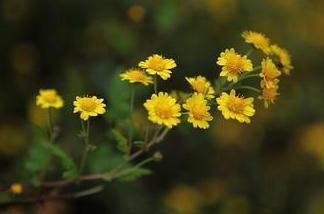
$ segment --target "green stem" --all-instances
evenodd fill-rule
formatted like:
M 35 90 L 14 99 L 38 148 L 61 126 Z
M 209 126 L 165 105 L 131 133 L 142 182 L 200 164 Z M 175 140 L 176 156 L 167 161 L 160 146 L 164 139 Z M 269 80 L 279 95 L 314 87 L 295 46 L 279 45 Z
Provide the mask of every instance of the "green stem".
M 154 159 L 155 158 L 152 157 L 148 158 L 140 162 L 134 166 L 134 168 L 138 168 L 146 164 L 147 163 L 148 163 L 154 160 Z
M 50 143 L 54 143 L 54 130 L 53 119 L 53 115 L 52 108 L 49 108 L 48 110 L 48 114 L 49 130 L 49 137 Z
M 247 52 L 245 55 L 248 57 L 249 56 L 253 53 L 254 49 L 254 48 L 251 47 Z
M 90 121 L 88 118 L 86 125 L 86 129 L 87 130 L 82 130 L 85 131 L 84 141 L 85 145 L 81 159 L 79 170 L 79 175 L 81 175 L 84 169 L 84 168 L 88 154 L 88 153 L 90 149 L 89 139 L 90 127 Z M 84 125 L 82 126 L 83 128 L 84 129 Z
M 131 144 L 133 139 L 133 127 L 132 118 L 134 107 L 135 91 L 134 87 L 131 87 L 130 105 L 130 117 L 129 132 L 129 140 L 128 138 L 129 145 L 131 148 Z
M 253 91 L 257 93 L 260 93 L 260 90 L 256 88 L 249 86 L 241 86 L 235 89 L 245 89 Z
M 157 76 L 155 73 L 154 78 L 154 91 L 156 95 L 157 93 Z

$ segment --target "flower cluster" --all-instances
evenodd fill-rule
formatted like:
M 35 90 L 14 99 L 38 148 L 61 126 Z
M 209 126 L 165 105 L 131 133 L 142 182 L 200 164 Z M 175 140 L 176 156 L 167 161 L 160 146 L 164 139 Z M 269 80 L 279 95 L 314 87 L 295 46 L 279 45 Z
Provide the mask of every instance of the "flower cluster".
M 196 128 L 206 129 L 210 126 L 209 124 L 214 118 L 211 113 L 213 104 L 221 112 L 225 119 L 234 119 L 242 123 L 251 123 L 250 117 L 255 116 L 254 97 L 245 97 L 236 90 L 249 89 L 257 93 L 257 97 L 263 101 L 266 108 L 278 98 L 279 78 L 282 73 L 289 74 L 291 69 L 293 69 L 289 53 L 286 49 L 280 47 L 276 44 L 272 44 L 269 39 L 263 34 L 251 31 L 246 31 L 241 34 L 246 43 L 250 44 L 253 48 L 246 54 L 240 54 L 233 48 L 227 49 L 219 55 L 216 60 L 216 64 L 222 67 L 218 78 L 226 81 L 220 86 L 215 86 L 205 77 L 200 74 L 194 77 L 184 77 L 194 91 L 182 102 L 167 93 L 157 89 L 158 76 L 163 80 L 167 80 L 171 77 L 172 71 L 176 66 L 175 60 L 166 58 L 162 55 L 154 54 L 146 59 L 138 63 L 139 68 L 127 70 L 120 75 L 122 80 L 127 80 L 131 83 L 141 83 L 146 86 L 150 84 L 154 84 L 154 92 L 149 99 L 145 101 L 144 106 L 148 113 L 148 119 L 153 123 L 171 128 L 179 124 L 181 116 L 186 116 L 189 123 Z M 249 56 L 254 49 L 260 51 L 262 59 L 259 65 L 255 66 Z M 243 80 L 252 77 L 258 78 L 260 89 L 247 85 L 245 86 Z M 216 92 L 215 88 L 219 89 Z

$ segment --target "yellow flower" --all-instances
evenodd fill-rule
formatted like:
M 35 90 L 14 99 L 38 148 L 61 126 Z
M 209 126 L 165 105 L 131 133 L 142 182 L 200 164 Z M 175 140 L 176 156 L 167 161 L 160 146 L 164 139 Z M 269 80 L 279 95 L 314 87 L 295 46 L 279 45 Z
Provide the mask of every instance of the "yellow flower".
M 253 45 L 253 47 L 262 51 L 267 55 L 271 53 L 270 45 L 270 41 L 264 34 L 256 32 L 250 31 L 244 31 L 242 34 L 242 36 L 245 40 L 245 42 Z
M 254 115 L 255 111 L 253 103 L 254 99 L 252 98 L 245 98 L 240 96 L 236 96 L 236 94 L 235 90 L 231 90 L 230 94 L 223 92 L 221 96 L 220 97 L 216 99 L 218 106 L 218 111 L 219 109 L 222 113 L 225 119 L 235 119 L 242 123 L 244 122 L 246 123 L 250 123 L 250 117 Z
M 158 95 L 154 94 L 151 97 L 151 99 L 149 99 L 144 103 L 144 107 L 147 109 L 148 113 L 148 119 L 154 123 L 156 123 L 160 125 L 164 125 L 169 128 L 173 128 L 172 127 L 177 125 L 180 121 L 179 117 L 181 116 L 180 110 L 180 105 L 176 103 L 176 99 L 175 99 L 167 94 L 169 93 L 159 92 Z
M 199 75 L 200 76 L 194 77 L 187 77 L 185 78 L 189 84 L 190 84 L 194 91 L 195 91 L 203 95 L 208 99 L 210 99 L 214 98 L 215 91 L 214 91 L 213 87 L 212 87 L 210 82 L 204 77 Z
M 148 85 L 153 83 L 152 77 L 147 76 L 145 73 L 138 69 L 130 69 L 125 72 L 121 74 L 120 75 L 121 79 L 123 80 L 127 80 L 131 83 L 140 83 L 147 86 Z
M 262 60 L 261 64 L 262 68 L 260 75 L 260 77 L 262 77 L 265 83 L 266 84 L 273 81 L 281 75 L 281 73 L 277 68 L 276 66 L 271 59 L 267 57 L 267 58 Z
M 279 80 L 276 79 L 270 82 L 261 81 L 261 85 L 262 91 L 260 97 L 259 95 L 259 99 L 264 100 L 264 104 L 265 108 L 268 108 L 270 104 L 275 102 L 275 101 L 279 95 L 278 90 L 279 86 L 278 85 Z
M 247 59 L 247 56 L 242 56 L 236 53 L 234 49 L 232 47 L 231 49 L 227 49 L 223 52 L 221 53 L 217 60 L 217 64 L 223 66 L 221 71 L 220 76 L 226 76 L 228 81 L 232 81 L 237 82 L 238 80 L 239 75 L 244 72 L 248 72 L 253 70 L 253 66 L 251 60 Z
M 214 118 L 209 114 L 210 106 L 207 105 L 207 101 L 202 94 L 198 93 L 196 93 L 187 99 L 185 104 L 183 104 L 183 108 L 189 111 L 188 115 L 189 113 L 188 122 L 193 124 L 193 127 L 198 128 L 206 129 L 210 127 L 208 121 L 210 121 Z
M 23 191 L 23 185 L 20 183 L 14 183 L 10 185 L 10 192 L 14 194 L 21 194 Z
M 271 45 L 271 53 L 276 56 L 279 60 L 280 64 L 282 67 L 284 73 L 288 75 L 289 75 L 291 70 L 294 68 L 291 63 L 291 58 L 289 53 L 286 49 L 282 48 L 277 45 Z
M 84 120 L 88 120 L 90 116 L 91 117 L 95 117 L 99 115 L 97 114 L 103 114 L 107 111 L 105 109 L 106 105 L 102 102 L 104 101 L 103 99 L 99 99 L 95 96 L 90 97 L 88 96 L 81 97 L 77 96 L 75 101 L 73 102 L 74 108 L 74 112 L 72 113 L 76 113 L 80 112 L 80 118 Z
M 142 61 L 137 65 L 140 67 L 146 70 L 146 72 L 150 74 L 150 75 L 154 75 L 156 74 L 160 76 L 163 80 L 167 80 L 171 75 L 169 74 L 173 73 L 169 70 L 176 67 L 176 64 L 174 60 L 172 59 L 167 59 L 160 55 L 154 54 L 144 61 Z
M 37 95 L 36 100 L 36 105 L 37 105 L 44 109 L 50 108 L 54 108 L 58 109 L 62 107 L 63 107 L 64 102 L 62 98 L 58 95 L 56 90 L 54 89 L 42 89 L 39 91 L 39 95 Z

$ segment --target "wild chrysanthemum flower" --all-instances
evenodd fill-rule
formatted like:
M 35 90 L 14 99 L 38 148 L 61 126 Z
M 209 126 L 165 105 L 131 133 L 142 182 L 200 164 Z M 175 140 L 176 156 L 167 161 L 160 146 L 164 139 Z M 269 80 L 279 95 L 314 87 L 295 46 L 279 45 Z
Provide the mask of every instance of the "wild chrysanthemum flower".
M 271 82 L 273 81 L 281 75 L 281 73 L 277 68 L 276 66 L 271 59 L 267 57 L 267 58 L 262 60 L 261 65 L 262 69 L 261 70 L 260 77 L 262 77 L 266 85 L 268 83 L 266 82 Z
M 215 91 L 214 91 L 213 87 L 212 87 L 210 82 L 204 77 L 199 75 L 200 76 L 194 77 L 187 77 L 185 78 L 189 84 L 190 84 L 194 91 L 195 91 L 203 95 L 208 99 L 210 99 L 214 98 Z
M 54 108 L 58 109 L 62 107 L 63 107 L 64 102 L 60 95 L 58 95 L 56 90 L 54 89 L 42 89 L 39 91 L 39 95 L 37 95 L 36 100 L 36 105 L 37 105 L 44 109 L 50 108 Z
M 105 109 L 106 105 L 103 103 L 104 99 L 99 99 L 95 96 L 90 96 L 92 97 L 87 96 L 81 97 L 77 96 L 75 101 L 73 102 L 74 108 L 74 112 L 72 113 L 76 113 L 80 112 L 80 118 L 84 120 L 88 120 L 90 116 L 91 117 L 95 117 L 99 115 L 97 114 L 103 114 L 107 111 Z
M 232 49 L 227 49 L 223 52 L 220 55 L 217 60 L 217 64 L 223 66 L 221 71 L 220 76 L 226 76 L 228 81 L 232 81 L 237 82 L 240 74 L 244 72 L 248 72 L 253 70 L 253 66 L 251 60 L 247 59 L 247 56 L 242 56 L 236 53 L 233 47 Z
M 22 193 L 23 191 L 23 185 L 20 183 L 14 183 L 10 185 L 10 192 L 17 195 Z
M 288 75 L 290 74 L 290 72 L 294 67 L 292 66 L 290 54 L 289 54 L 288 50 L 285 49 L 280 47 L 277 45 L 271 45 L 271 53 L 277 57 L 279 61 L 284 73 Z
M 244 31 L 242 34 L 242 36 L 245 40 L 245 42 L 250 44 L 257 49 L 261 50 L 262 51 L 267 55 L 271 53 L 270 45 L 270 41 L 264 34 L 256 32 L 250 31 Z
M 236 96 L 236 94 L 235 90 L 231 90 L 230 94 L 228 94 L 224 92 L 222 94 L 219 98 L 215 98 L 218 105 L 218 111 L 219 109 L 222 113 L 225 119 L 235 119 L 242 123 L 250 123 L 250 117 L 254 115 L 255 111 L 253 103 L 254 99 L 252 98 L 245 98 L 241 96 Z
M 279 79 L 278 81 L 277 79 L 270 82 L 261 81 L 261 85 L 260 83 L 262 89 L 261 94 L 259 97 L 259 99 L 263 100 L 265 108 L 268 108 L 270 104 L 273 104 L 279 95 L 278 91 L 279 87 L 278 85 Z
M 152 77 L 146 75 L 145 73 L 138 69 L 130 69 L 124 72 L 125 73 L 120 74 L 121 79 L 123 80 L 127 80 L 131 83 L 140 83 L 146 86 L 153 83 Z
M 188 98 L 183 106 L 184 109 L 188 110 L 188 122 L 193 124 L 193 127 L 198 128 L 206 129 L 210 127 L 208 122 L 212 120 L 214 118 L 209 114 L 210 106 L 207 105 L 207 101 L 204 97 L 204 95 L 199 93 L 195 93 L 195 94 Z
M 181 115 L 180 111 L 181 109 L 180 105 L 176 103 L 176 99 L 175 99 L 167 94 L 169 93 L 159 92 L 157 96 L 157 94 L 153 94 L 150 99 L 147 100 L 144 104 L 144 106 L 148 112 L 148 119 L 154 123 L 161 125 L 165 125 L 166 127 L 171 128 L 181 122 L 179 118 Z
M 169 70 L 176 67 L 176 64 L 174 60 L 172 59 L 167 59 L 160 55 L 154 54 L 146 59 L 145 61 L 141 61 L 138 65 L 140 67 L 146 70 L 146 72 L 152 75 L 158 74 L 163 80 L 167 80 L 171 75 L 169 74 L 173 73 Z

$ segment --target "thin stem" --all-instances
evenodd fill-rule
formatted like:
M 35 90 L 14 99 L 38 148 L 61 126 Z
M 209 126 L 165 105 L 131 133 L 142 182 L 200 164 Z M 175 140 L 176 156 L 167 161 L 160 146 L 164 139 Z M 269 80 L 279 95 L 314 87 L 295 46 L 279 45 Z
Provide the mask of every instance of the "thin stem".
M 90 120 L 88 119 L 86 123 L 86 127 L 84 139 L 85 146 L 83 152 L 81 159 L 79 170 L 79 175 L 81 175 L 84 169 L 84 168 L 88 154 L 88 153 L 90 149 L 89 139 L 90 127 Z
M 251 75 L 246 75 L 241 77 L 240 80 L 240 81 L 243 80 L 256 77 L 260 77 L 260 75 L 258 74 L 249 74 Z
M 247 52 L 245 55 L 248 57 L 249 56 L 253 53 L 254 49 L 254 48 L 251 47 Z
M 260 90 L 256 88 L 249 86 L 241 86 L 235 89 L 245 89 L 253 91 L 257 93 L 260 93 Z
M 156 95 L 157 93 L 157 76 L 155 73 L 154 78 L 154 91 Z
M 49 108 L 48 111 L 48 115 L 49 131 L 49 139 L 50 143 L 54 143 L 54 130 L 53 119 L 53 115 L 52 108 Z
M 135 88 L 133 87 L 131 87 L 130 104 L 130 116 L 129 133 L 129 137 L 128 141 L 129 145 L 129 151 L 130 153 L 131 149 L 133 138 L 133 123 L 132 118 L 134 107 L 135 92 Z
M 149 137 L 150 127 L 150 122 L 148 122 L 147 125 L 145 132 L 145 137 L 144 142 L 147 143 Z

